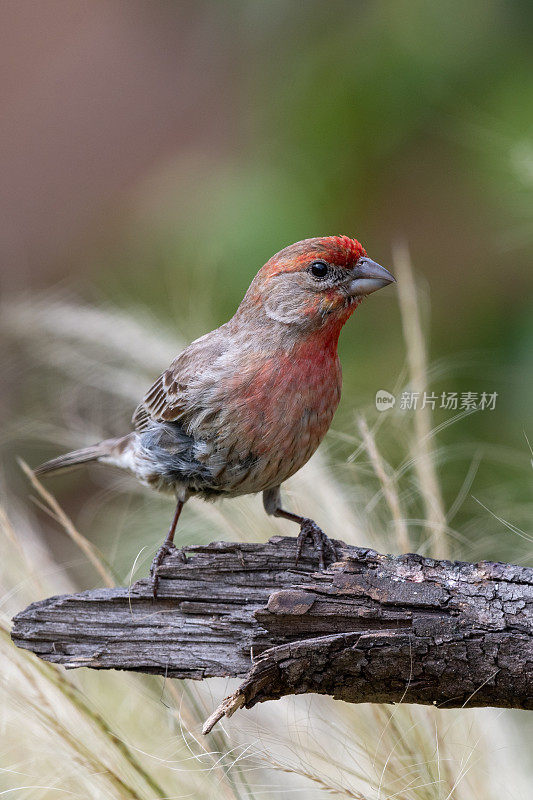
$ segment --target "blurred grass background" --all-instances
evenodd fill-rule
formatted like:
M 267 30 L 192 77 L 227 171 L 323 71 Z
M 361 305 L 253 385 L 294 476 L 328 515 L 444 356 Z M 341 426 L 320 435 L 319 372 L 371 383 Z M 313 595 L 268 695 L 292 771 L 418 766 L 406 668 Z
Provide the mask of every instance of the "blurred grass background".
M 10 523 L 26 554 L 33 548 L 53 575 L 47 592 L 97 585 L 99 579 L 52 518 L 30 502 L 28 483 L 16 466 L 16 455 L 33 465 L 63 449 L 126 430 L 137 399 L 184 344 L 230 317 L 258 267 L 282 246 L 308 236 L 344 233 L 361 239 L 373 259 L 394 269 L 406 251 L 417 275 L 419 307 L 429 362 L 427 384 L 431 392 L 499 392 L 495 410 L 478 412 L 446 426 L 454 414 L 437 408 L 430 426 L 445 426 L 431 442 L 451 557 L 531 561 L 531 413 L 533 390 L 532 240 L 533 138 L 533 8 L 529 2 L 266 2 L 35 2 L 8 0 L 0 7 L 0 97 L 4 114 L 0 134 L 0 236 L 2 308 L 2 490 Z M 290 503 L 301 510 L 307 495 L 323 527 L 365 545 L 381 533 L 380 546 L 399 550 L 397 522 L 391 515 L 357 416 L 363 412 L 396 489 L 411 546 L 425 553 L 436 547 L 412 457 L 414 412 L 377 414 L 373 406 L 377 389 L 399 393 L 410 381 L 397 292 L 389 289 L 364 303 L 341 335 L 344 393 L 320 468 L 307 467 L 308 496 L 295 478 Z M 172 512 L 168 500 L 136 491 L 130 479 L 94 469 L 63 476 L 47 484 L 80 530 L 99 547 L 124 581 L 128 579 L 138 552 L 137 575 L 145 572 Z M 279 528 L 261 515 L 259 498 L 187 510 L 182 527 L 182 542 L 238 537 L 266 538 Z M 43 593 L 6 558 L 2 587 L 9 614 Z M 95 696 L 110 697 L 122 677 L 100 676 Z M 431 783 L 433 795 L 398 793 L 399 797 L 455 797 Z M 499 796 L 520 797 L 517 777 Z M 518 715 L 505 714 L 505 725 L 519 734 Z M 338 511 L 339 493 L 349 496 L 347 510 Z M 275 738 L 283 725 L 277 717 L 272 724 Z M 161 711 L 156 688 L 153 714 Z M 207 796 L 196 786 L 191 796 Z

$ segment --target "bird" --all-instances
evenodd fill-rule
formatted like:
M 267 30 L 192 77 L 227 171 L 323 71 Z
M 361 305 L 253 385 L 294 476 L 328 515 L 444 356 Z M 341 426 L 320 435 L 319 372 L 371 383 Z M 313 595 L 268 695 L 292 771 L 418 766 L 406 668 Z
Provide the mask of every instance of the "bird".
M 366 296 L 396 281 L 389 271 L 369 258 L 363 246 L 355 239 L 344 235 L 309 238 L 290 245 L 276 253 L 258 270 L 232 319 L 189 344 L 155 381 L 133 413 L 131 432 L 54 458 L 33 470 L 39 476 L 95 461 L 128 470 L 145 485 L 174 496 L 176 504 L 170 528 L 153 561 L 151 571 L 153 597 L 157 598 L 160 566 L 174 547 L 175 531 L 185 502 L 192 497 L 211 500 L 261 493 L 266 514 L 298 523 L 297 562 L 308 539 L 316 552 L 321 570 L 329 559 L 336 560 L 335 545 L 314 521 L 284 509 L 279 487 L 309 460 L 328 430 L 340 400 L 342 375 L 337 346 L 341 329 Z

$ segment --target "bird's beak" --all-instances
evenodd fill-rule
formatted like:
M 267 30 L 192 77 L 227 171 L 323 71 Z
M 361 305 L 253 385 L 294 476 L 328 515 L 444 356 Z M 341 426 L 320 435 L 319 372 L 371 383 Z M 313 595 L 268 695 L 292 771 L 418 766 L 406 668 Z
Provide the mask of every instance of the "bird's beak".
M 348 285 L 348 289 L 350 296 L 365 296 L 391 283 L 395 282 L 393 275 L 386 269 L 370 259 L 366 257 L 362 257 L 358 261 Z

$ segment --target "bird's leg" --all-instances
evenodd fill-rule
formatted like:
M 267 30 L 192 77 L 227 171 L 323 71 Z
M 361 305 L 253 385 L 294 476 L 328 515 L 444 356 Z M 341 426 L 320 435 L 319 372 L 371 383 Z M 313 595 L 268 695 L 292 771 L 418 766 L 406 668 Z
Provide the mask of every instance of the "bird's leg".
M 158 585 L 159 583 L 158 568 L 163 562 L 166 556 L 176 548 L 173 541 L 177 524 L 184 505 L 184 501 L 178 500 L 170 528 L 166 537 L 163 543 L 158 550 L 154 558 L 151 566 L 150 573 L 152 580 L 152 589 L 154 600 L 157 596 Z
M 337 552 L 334 544 L 318 525 L 312 520 L 287 511 L 281 508 L 277 508 L 274 513 L 274 516 L 285 518 L 300 524 L 300 532 L 297 538 L 297 546 L 296 565 L 299 561 L 306 541 L 309 538 L 318 553 L 320 570 L 326 569 L 326 560 L 329 555 L 332 561 L 337 561 Z
M 302 553 L 306 539 L 310 539 L 315 549 L 318 553 L 319 563 L 320 569 L 325 569 L 326 565 L 326 557 L 329 556 L 332 561 L 336 561 L 338 557 L 334 543 L 329 538 L 313 520 L 301 516 L 285 510 L 281 507 L 281 496 L 279 487 L 274 487 L 263 492 L 263 501 L 266 512 L 271 515 L 288 519 L 297 523 L 300 525 L 300 532 L 297 538 L 297 550 L 296 563 L 297 565 Z

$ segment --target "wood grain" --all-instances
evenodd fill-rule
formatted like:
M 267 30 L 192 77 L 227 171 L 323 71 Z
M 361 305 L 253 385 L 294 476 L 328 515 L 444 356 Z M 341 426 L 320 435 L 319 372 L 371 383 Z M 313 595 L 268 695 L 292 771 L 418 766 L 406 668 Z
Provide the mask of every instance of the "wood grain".
M 173 552 L 160 568 L 159 597 L 153 601 L 149 579 L 140 580 L 129 588 L 100 589 L 45 599 L 29 606 L 13 619 L 12 641 L 47 660 L 67 667 L 130 670 L 196 679 L 222 675 L 245 678 L 236 693 L 227 699 L 206 724 L 207 731 L 222 714 L 287 694 L 316 692 L 351 702 L 397 702 L 435 704 L 446 707 L 493 705 L 533 710 L 533 569 L 515 565 L 487 562 L 475 564 L 427 559 L 415 554 L 393 557 L 336 542 L 341 559 L 324 572 L 318 572 L 313 554 L 307 550 L 296 568 L 294 539 L 277 537 L 264 544 L 216 542 L 204 547 L 187 547 L 185 563 Z

